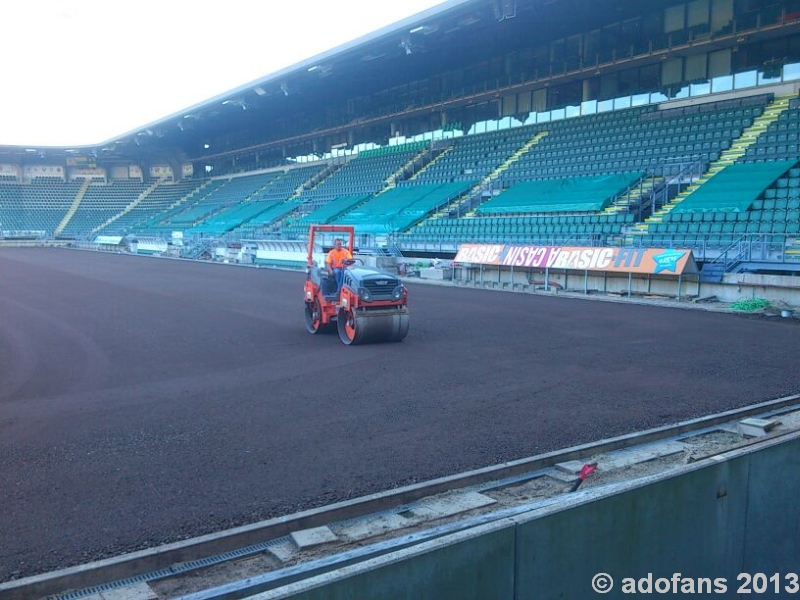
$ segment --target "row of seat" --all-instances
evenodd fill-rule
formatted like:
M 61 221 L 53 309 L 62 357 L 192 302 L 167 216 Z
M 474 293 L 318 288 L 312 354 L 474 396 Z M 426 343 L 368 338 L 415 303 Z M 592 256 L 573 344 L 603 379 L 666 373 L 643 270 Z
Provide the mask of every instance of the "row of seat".
M 800 230 L 800 221 L 776 220 L 774 221 L 741 221 L 731 222 L 727 221 L 699 222 L 659 223 L 650 225 L 647 233 L 691 233 L 702 234 L 721 233 L 738 234 L 771 233 L 782 233 L 797 234 Z
M 784 220 L 793 221 L 800 219 L 800 211 L 797 206 L 790 210 L 766 210 L 758 209 L 739 211 L 712 211 L 670 212 L 662 216 L 662 221 L 667 223 L 692 222 L 745 222 L 778 221 Z
M 711 248 L 726 249 L 739 242 L 742 238 L 741 234 L 723 234 L 669 233 L 667 234 L 657 234 L 642 236 L 639 241 L 645 246 L 666 248 L 707 249 Z M 771 247 L 776 251 L 783 249 L 787 241 L 787 236 L 792 235 L 785 233 L 765 233 L 753 234 L 751 237 Z

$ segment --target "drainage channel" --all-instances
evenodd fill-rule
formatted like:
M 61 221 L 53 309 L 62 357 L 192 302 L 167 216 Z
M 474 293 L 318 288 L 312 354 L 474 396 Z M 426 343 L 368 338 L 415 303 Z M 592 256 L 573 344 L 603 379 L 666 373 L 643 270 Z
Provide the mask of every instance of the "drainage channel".
M 779 437 L 800 429 L 800 395 L 795 395 L 639 433 L 626 435 L 403 488 L 152 549 L 0 585 L 0 600 L 30 600 L 37 597 L 52 600 L 102 599 L 129 589 L 137 598 L 197 600 L 241 598 L 489 522 L 557 503 L 578 486 L 596 487 L 657 473 L 740 447 Z M 596 463 L 598 469 L 582 480 L 581 471 Z

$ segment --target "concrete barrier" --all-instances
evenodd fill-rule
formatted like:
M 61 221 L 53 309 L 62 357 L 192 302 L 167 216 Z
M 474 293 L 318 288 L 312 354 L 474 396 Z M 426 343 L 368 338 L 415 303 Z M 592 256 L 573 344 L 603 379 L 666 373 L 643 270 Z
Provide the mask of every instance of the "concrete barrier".
M 583 490 L 546 505 L 531 505 L 531 510 L 515 517 L 501 519 L 252 596 L 256 600 L 299 598 L 306 600 L 339 599 L 531 600 L 545 598 L 598 598 L 591 584 L 597 573 L 609 574 L 615 583 L 604 598 L 622 598 L 632 593 L 664 595 L 664 589 L 687 593 L 690 586 L 698 597 L 737 598 L 740 585 L 749 583 L 742 574 L 762 573 L 772 597 L 783 597 L 773 592 L 776 584 L 782 590 L 792 583 L 790 574 L 800 572 L 800 510 L 797 506 L 800 482 L 800 431 L 637 480 Z

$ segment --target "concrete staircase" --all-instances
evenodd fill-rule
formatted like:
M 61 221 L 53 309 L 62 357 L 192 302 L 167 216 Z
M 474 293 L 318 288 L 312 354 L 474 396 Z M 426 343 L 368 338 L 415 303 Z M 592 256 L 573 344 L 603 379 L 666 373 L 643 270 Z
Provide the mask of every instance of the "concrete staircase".
M 119 213 L 111 217 L 91 231 L 89 235 L 95 235 L 114 222 L 134 209 L 158 187 L 165 179 L 159 179 L 138 195 L 136 199 L 130 203 Z M 173 206 L 178 205 L 177 201 Z M 207 185 L 207 182 L 202 185 Z
M 795 237 L 791 241 L 787 240 L 787 244 L 786 248 L 784 252 L 785 256 L 800 260 L 800 237 Z
M 518 149 L 493 171 L 482 180 L 467 194 L 464 197 L 457 206 L 443 209 L 444 210 L 439 212 L 444 214 L 458 208 L 461 204 L 468 202 L 489 187 L 495 181 L 513 164 L 533 147 L 540 143 L 542 139 L 549 135 L 549 131 L 542 131 L 537 134 Z M 476 207 L 465 213 L 465 218 L 470 218 L 474 217 Z
M 70 207 L 61 221 L 54 231 L 54 236 L 58 237 L 66 227 L 74 215 L 83 199 L 87 190 L 91 182 L 91 178 L 86 177 L 81 186 L 76 194 Z
M 663 222 L 663 216 L 675 209 L 687 197 L 727 167 L 734 163 L 745 154 L 748 148 L 753 145 L 772 123 L 776 121 L 784 111 L 788 109 L 790 100 L 797 96 L 791 95 L 776 97 L 773 102 L 767 106 L 763 113 L 754 120 L 752 124 L 743 131 L 740 137 L 733 141 L 731 147 L 724 151 L 716 161 L 711 164 L 705 173 L 649 217 L 644 222 L 636 224 L 629 232 L 633 235 L 644 235 L 648 233 L 650 224 Z
M 448 154 L 454 149 L 455 145 L 451 144 L 443 149 L 439 154 L 421 168 L 412 176 L 407 180 L 412 181 L 416 180 L 418 176 L 426 171 L 444 157 Z
M 642 179 L 641 184 L 631 187 L 617 197 L 606 207 L 599 213 L 602 215 L 613 215 L 628 212 L 630 206 L 638 204 L 652 192 L 654 188 L 662 182 L 664 178 L 660 176 L 649 176 Z

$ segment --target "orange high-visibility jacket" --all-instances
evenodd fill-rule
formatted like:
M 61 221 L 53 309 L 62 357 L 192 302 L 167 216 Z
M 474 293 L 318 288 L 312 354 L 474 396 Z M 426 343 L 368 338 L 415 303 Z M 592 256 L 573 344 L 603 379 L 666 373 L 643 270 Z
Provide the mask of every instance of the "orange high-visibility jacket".
M 350 251 L 346 248 L 342 247 L 338 249 L 336 247 L 329 251 L 326 261 L 333 269 L 343 268 L 345 261 L 352 258 Z

